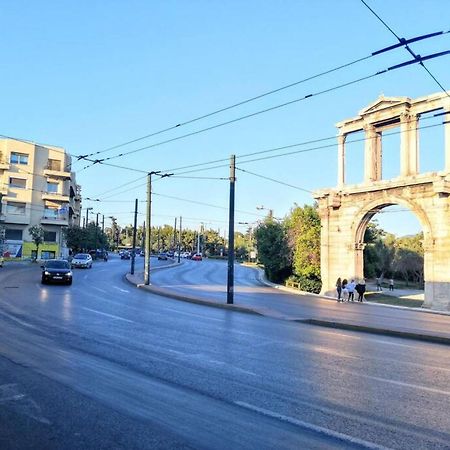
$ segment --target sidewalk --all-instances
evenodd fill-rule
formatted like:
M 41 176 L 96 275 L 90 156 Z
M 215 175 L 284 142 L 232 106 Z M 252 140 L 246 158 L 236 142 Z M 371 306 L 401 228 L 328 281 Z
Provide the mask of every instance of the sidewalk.
M 127 280 L 139 288 L 144 289 L 154 294 L 178 300 L 225 309 L 313 325 L 355 331 L 392 336 L 450 345 L 450 314 L 434 313 L 428 310 L 423 311 L 410 308 L 401 308 L 371 303 L 352 303 L 340 304 L 333 299 L 314 294 L 298 292 L 293 292 L 288 288 L 271 283 L 261 278 L 261 270 L 259 278 L 260 282 L 268 287 L 254 288 L 268 291 L 259 293 L 253 297 L 239 298 L 239 304 L 228 305 L 222 297 L 205 294 L 197 293 L 194 288 L 181 293 L 169 288 L 143 284 L 143 273 L 130 274 L 126 275 Z

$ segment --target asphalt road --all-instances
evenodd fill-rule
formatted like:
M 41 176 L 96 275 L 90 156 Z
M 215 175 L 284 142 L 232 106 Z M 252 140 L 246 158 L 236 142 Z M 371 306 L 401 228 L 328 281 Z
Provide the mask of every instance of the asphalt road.
M 0 449 L 28 448 L 101 448 L 300 449 L 355 448 L 450 449 L 450 362 L 448 346 L 333 330 L 166 299 L 135 288 L 123 279 L 129 263 L 113 257 L 107 263 L 99 262 L 90 270 L 76 269 L 73 286 L 42 286 L 39 281 L 39 268 L 35 266 L 5 266 L 0 275 Z M 172 269 L 155 272 L 151 277 L 168 276 Z
M 253 307 L 268 315 L 275 317 L 294 319 L 316 319 L 328 321 L 339 321 L 354 325 L 362 325 L 396 330 L 406 332 L 413 332 L 445 337 L 450 339 L 450 315 L 427 314 L 421 311 L 414 311 L 393 308 L 367 303 L 339 303 L 333 300 L 323 299 L 309 295 L 298 295 L 268 287 L 259 282 L 256 270 L 235 264 L 235 304 L 243 306 Z M 200 262 L 186 260 L 180 266 L 170 270 L 158 271 L 152 275 L 152 283 L 175 292 L 193 295 L 214 301 L 226 303 L 227 264 L 223 261 L 207 260 Z

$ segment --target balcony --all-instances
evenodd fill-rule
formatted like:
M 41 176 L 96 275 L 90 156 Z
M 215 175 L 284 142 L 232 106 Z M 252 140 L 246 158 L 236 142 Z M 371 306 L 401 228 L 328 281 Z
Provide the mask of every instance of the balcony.
M 67 214 L 61 215 L 56 215 L 50 214 L 52 215 L 47 215 L 43 214 L 45 215 L 41 218 L 41 224 L 51 225 L 68 226 L 69 222 L 69 219 Z
M 44 166 L 44 175 L 47 176 L 54 177 L 58 177 L 66 179 L 70 179 L 71 175 L 70 171 L 67 171 L 64 166 L 62 162 L 63 161 L 57 161 L 53 160 L 48 162 L 46 166 Z
M 47 192 L 42 194 L 42 199 L 45 200 L 61 202 L 68 203 L 69 201 L 70 200 L 68 195 L 52 192 Z

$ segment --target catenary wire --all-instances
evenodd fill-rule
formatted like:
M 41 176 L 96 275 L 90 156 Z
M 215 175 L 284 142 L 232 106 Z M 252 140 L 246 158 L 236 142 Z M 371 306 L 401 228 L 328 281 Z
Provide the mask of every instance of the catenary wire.
M 227 106 L 185 121 L 177 124 L 128 141 L 102 150 L 90 153 L 86 155 L 78 155 L 78 159 L 84 159 L 146 139 L 204 119 L 257 100 L 270 95 L 318 78 L 351 66 L 399 47 L 401 44 L 395 44 L 373 52 L 371 54 L 337 66 L 314 75 L 307 77 L 303 79 L 274 89 Z M 426 39 L 448 33 L 443 31 L 415 37 L 404 41 L 411 42 Z
M 444 93 L 450 98 L 450 95 L 444 87 L 424 64 L 419 55 L 416 54 L 409 46 L 405 39 L 400 37 L 371 7 L 367 4 L 365 0 L 360 0 L 373 15 L 383 24 L 385 28 L 389 30 L 391 34 L 393 34 L 402 46 L 416 59 L 420 66 L 422 66 L 428 74 Z

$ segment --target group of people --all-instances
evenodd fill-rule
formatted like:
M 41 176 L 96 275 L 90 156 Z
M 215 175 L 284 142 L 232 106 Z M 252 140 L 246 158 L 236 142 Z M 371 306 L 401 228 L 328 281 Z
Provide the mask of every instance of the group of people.
M 355 298 L 355 291 L 358 295 L 357 302 L 363 302 L 366 289 L 366 284 L 364 279 L 361 279 L 357 284 L 353 278 L 349 283 L 347 279 L 343 279 L 342 281 L 340 277 L 336 281 L 337 299 L 338 302 L 343 302 L 345 301 L 350 302 L 354 302 Z

